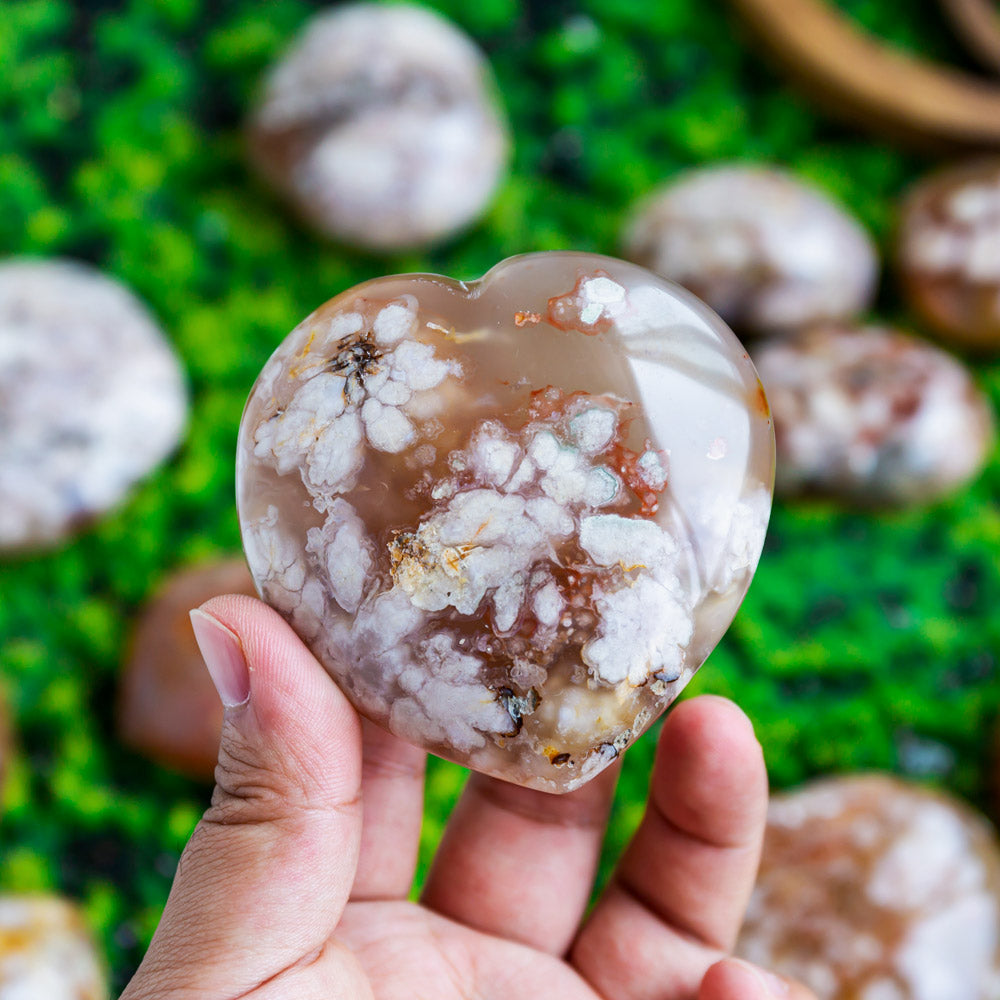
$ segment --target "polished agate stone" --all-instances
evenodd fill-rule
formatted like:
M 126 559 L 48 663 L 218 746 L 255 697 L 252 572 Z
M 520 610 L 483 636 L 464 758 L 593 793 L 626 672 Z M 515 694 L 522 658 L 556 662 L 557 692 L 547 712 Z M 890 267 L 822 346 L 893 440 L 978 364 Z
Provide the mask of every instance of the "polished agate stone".
M 728 626 L 749 585 L 761 551 L 770 505 L 774 443 L 767 404 L 749 357 L 721 321 L 685 291 L 632 264 L 588 254 L 552 253 L 514 257 L 471 284 L 429 274 L 381 278 L 343 292 L 305 319 L 273 354 L 252 391 L 239 433 L 238 504 L 247 559 L 263 597 L 284 614 L 361 711 L 399 736 L 472 768 L 539 789 L 566 792 L 599 772 L 644 731 L 682 689 Z
M 739 331 L 770 332 L 791 330 L 823 320 L 850 318 L 868 308 L 874 297 L 879 266 L 873 241 L 861 224 L 825 193 L 780 170 L 771 167 L 734 164 L 697 169 L 681 175 L 642 199 L 633 211 L 625 235 L 626 256 L 693 291 Z
M 181 363 L 147 309 L 126 287 L 89 266 L 74 261 L 21 258 L 0 263 L 0 550 L 29 548 L 59 541 L 120 502 L 129 489 L 168 455 L 177 444 L 186 422 L 187 396 Z
M 937 172 L 920 182 L 907 196 L 901 213 L 897 254 L 901 279 L 906 298 L 919 317 L 948 341 L 961 347 L 992 351 L 1000 350 L 1000 160 L 992 159 L 953 166 Z
M 269 73 L 251 119 L 249 132 L 252 160 L 262 175 L 287 197 L 307 224 L 341 242 L 382 251 L 437 242 L 470 224 L 485 210 L 504 174 L 509 150 L 506 121 L 487 61 L 471 39 L 445 19 L 424 8 L 403 4 L 358 3 L 326 10 L 315 15 Z
M 757 345 L 752 353 L 772 407 L 778 454 L 776 489 L 780 495 L 810 494 L 845 499 L 861 505 L 902 505 L 934 501 L 962 487 L 982 469 L 994 440 L 992 407 L 962 362 L 925 341 L 892 328 L 869 325 L 828 324 L 791 338 L 780 338 Z
M 204 782 L 213 779 L 223 720 L 223 706 L 208 673 L 192 631 L 189 612 L 215 596 L 233 593 L 255 595 L 254 584 L 243 558 L 231 558 L 184 569 L 169 576 L 142 612 L 131 639 L 120 683 L 117 711 L 118 732 L 124 743 L 163 766 Z
M 59 897 L 0 895 L 0 999 L 5 1000 L 107 1000 L 109 993 L 101 962 L 92 939 L 76 907 Z
M 827 779 L 772 799 L 760 872 L 736 951 L 740 956 L 809 985 L 819 1000 L 993 1000 L 1000 990 L 1000 854 L 995 835 L 982 816 L 956 800 L 890 777 L 874 775 Z

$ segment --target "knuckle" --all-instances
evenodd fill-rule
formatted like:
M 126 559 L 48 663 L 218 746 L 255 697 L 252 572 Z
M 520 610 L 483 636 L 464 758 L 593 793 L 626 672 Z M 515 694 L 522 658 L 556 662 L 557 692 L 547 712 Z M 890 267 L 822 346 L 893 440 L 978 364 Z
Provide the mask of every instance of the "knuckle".
M 210 807 L 205 816 L 206 822 L 227 825 L 247 823 L 293 822 L 298 818 L 317 811 L 336 813 L 360 808 L 360 790 L 346 787 L 337 774 L 327 774 L 319 761 L 301 758 L 294 753 L 249 740 L 227 720 L 223 734 L 215 776 L 216 785 Z
M 221 745 L 215 776 L 216 786 L 206 819 L 219 823 L 262 822 L 277 819 L 287 813 L 290 801 L 294 800 L 294 783 L 289 781 L 281 761 L 264 758 L 259 747 L 253 746 L 227 721 Z

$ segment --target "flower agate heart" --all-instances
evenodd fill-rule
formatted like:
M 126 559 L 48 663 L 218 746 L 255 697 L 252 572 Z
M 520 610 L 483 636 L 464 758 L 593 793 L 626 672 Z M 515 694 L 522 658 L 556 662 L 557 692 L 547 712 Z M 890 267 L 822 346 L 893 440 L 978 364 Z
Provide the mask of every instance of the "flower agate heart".
M 601 771 L 670 704 L 724 633 L 747 589 L 761 552 L 771 501 L 773 435 L 766 400 L 747 353 L 723 323 L 693 296 L 636 265 L 589 254 L 559 252 L 514 257 L 471 284 L 433 275 L 404 275 L 373 280 L 340 294 L 304 320 L 270 358 L 251 393 L 240 429 L 237 501 L 248 562 L 263 597 L 285 616 L 363 714 L 435 754 L 510 781 L 554 792 L 571 791 Z

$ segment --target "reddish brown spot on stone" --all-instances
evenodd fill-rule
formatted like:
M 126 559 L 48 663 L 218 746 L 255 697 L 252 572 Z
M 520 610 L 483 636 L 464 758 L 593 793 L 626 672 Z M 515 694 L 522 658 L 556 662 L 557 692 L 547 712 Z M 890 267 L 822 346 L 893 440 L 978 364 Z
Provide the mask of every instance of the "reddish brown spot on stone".
M 639 463 L 642 454 L 625 446 L 623 439 L 627 429 L 627 421 L 623 423 L 619 437 L 615 441 L 610 452 L 611 460 L 613 467 L 640 503 L 640 516 L 650 516 L 656 513 L 659 507 L 659 497 L 666 489 L 666 482 L 660 490 L 653 489 L 642 476 Z M 651 448 L 650 442 L 646 441 L 646 451 Z
M 530 395 L 531 400 L 528 408 L 529 420 L 547 420 L 564 413 L 572 399 L 586 394 L 578 393 L 569 393 L 557 387 L 551 385 L 547 385 L 541 389 L 533 390 Z
M 551 297 L 548 301 L 547 321 L 559 330 L 580 332 L 591 336 L 609 330 L 613 325 L 613 321 L 604 310 L 592 324 L 583 320 L 582 313 L 585 303 L 583 288 L 586 283 L 596 278 L 611 278 L 606 271 L 598 270 L 579 277 L 573 289 L 564 295 Z
M 541 314 L 534 312 L 524 312 L 520 311 L 515 314 L 514 321 L 516 327 L 521 328 L 527 325 L 537 325 L 542 319 Z
M 770 405 L 763 386 L 759 379 L 757 381 L 756 391 L 753 396 L 752 404 L 755 411 L 765 418 L 770 419 L 771 415 Z

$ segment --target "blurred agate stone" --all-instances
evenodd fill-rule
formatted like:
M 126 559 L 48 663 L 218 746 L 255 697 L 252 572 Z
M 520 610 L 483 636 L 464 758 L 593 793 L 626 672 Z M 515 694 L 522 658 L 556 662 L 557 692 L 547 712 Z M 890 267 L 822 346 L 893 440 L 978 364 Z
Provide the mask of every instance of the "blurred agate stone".
M 772 798 L 760 872 L 736 952 L 742 957 L 809 985 L 819 1000 L 991 1000 L 1000 994 L 1000 854 L 995 835 L 986 820 L 958 801 L 887 776 L 868 775 L 823 780 Z
M 889 327 L 828 324 L 800 334 L 759 344 L 752 353 L 773 410 L 778 456 L 776 486 L 779 495 L 809 494 L 840 498 L 864 506 L 899 505 L 932 502 L 962 487 L 980 472 L 995 439 L 991 406 L 964 365 L 933 345 Z
M 75 907 L 68 902 L 57 897 L 0 895 L 0 997 L 4 1000 L 107 1000 L 109 995 L 103 968 L 90 935 Z
M 548 791 L 567 792 L 601 771 L 669 706 L 724 633 L 745 594 L 761 553 L 771 502 L 773 436 L 766 401 L 748 355 L 722 322 L 687 292 L 634 265 L 590 254 L 548 253 L 511 258 L 469 284 L 430 274 L 379 278 L 339 294 L 304 320 L 269 359 L 246 404 L 238 448 L 238 506 L 248 563 L 264 598 L 283 613 L 362 712 L 404 739 L 485 773 Z
M 253 595 L 257 592 L 243 558 L 221 560 L 182 570 L 170 576 L 142 613 L 132 638 L 121 680 L 117 710 L 118 731 L 123 742 L 163 766 L 199 780 L 211 781 L 215 772 L 224 710 L 199 652 L 188 613 L 216 595 L 235 593 Z
M 89 266 L 71 261 L 20 259 L 0 263 L 0 551 L 52 544 L 120 502 L 130 487 L 163 460 L 177 444 L 186 420 L 187 397 L 180 363 L 146 308 L 122 285 Z
M 821 191 L 774 167 L 733 164 L 691 170 L 654 191 L 635 206 L 624 237 L 625 253 L 631 259 L 693 291 L 739 331 L 768 332 L 790 330 L 825 320 L 851 318 L 869 307 L 874 297 L 879 265 L 874 243 L 861 224 Z
M 507 127 L 488 64 L 473 42 L 448 21 L 426 9 L 403 4 L 358 3 L 314 15 L 267 78 L 250 122 L 250 155 L 259 172 L 289 199 L 305 222 L 326 235 L 351 245 L 382 251 L 434 243 L 469 225 L 484 211 L 503 175 L 508 157 Z
M 901 214 L 897 253 L 901 279 L 908 301 L 920 318 L 949 342 L 961 347 L 990 351 L 1000 350 L 1000 160 L 988 159 L 952 166 L 931 174 L 912 189 L 905 201 Z

